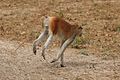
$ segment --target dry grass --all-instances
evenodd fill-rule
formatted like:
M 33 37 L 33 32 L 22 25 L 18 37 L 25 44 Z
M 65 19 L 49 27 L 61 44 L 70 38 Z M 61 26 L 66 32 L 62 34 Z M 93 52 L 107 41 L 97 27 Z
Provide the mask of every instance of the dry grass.
M 41 0 L 15 0 L 17 1 L 10 0 L 4 1 L 6 0 L 2 0 L 0 3 L 0 36 L 7 39 L 12 40 L 24 41 L 29 42 L 33 42 L 34 39 L 38 37 L 39 33 L 43 30 L 41 26 L 42 26 L 42 18 L 44 15 L 57 16 L 64 18 L 66 20 L 72 24 L 76 24 L 76 23 L 80 25 L 85 24 L 83 27 L 84 28 L 83 39 L 81 39 L 80 43 L 77 43 L 78 46 L 82 46 L 81 45 L 88 49 L 90 49 L 96 53 L 97 53 L 97 51 L 101 52 L 108 51 L 111 53 L 118 53 L 119 55 L 120 51 L 119 49 L 120 47 L 120 21 L 120 7 L 119 3 L 120 3 L 118 0 L 108 1 L 109 0 L 104 1 L 100 0 L 99 1 L 95 0 L 90 0 L 86 1 L 80 0 L 45 0 L 47 1 Z

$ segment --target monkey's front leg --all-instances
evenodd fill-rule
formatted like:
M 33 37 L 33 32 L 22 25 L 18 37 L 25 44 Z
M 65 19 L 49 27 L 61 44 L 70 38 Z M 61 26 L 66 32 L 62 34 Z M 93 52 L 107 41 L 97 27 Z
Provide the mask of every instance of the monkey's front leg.
M 44 30 L 44 32 L 40 34 L 38 38 L 33 42 L 33 52 L 36 56 L 36 45 L 37 47 L 39 43 L 43 41 L 46 36 L 47 36 L 48 32 L 47 30 Z
M 45 56 L 45 49 L 48 48 L 49 44 L 52 43 L 53 35 L 51 34 L 48 38 L 45 44 L 42 49 L 42 56 L 44 60 L 46 59 Z

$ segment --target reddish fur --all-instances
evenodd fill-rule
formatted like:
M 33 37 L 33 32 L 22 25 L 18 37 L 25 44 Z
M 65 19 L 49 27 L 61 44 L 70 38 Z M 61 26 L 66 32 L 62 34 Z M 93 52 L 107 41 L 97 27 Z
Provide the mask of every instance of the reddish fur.
M 59 24 L 60 26 L 61 31 L 62 31 L 66 38 L 70 37 L 73 33 L 75 29 L 75 27 L 70 24 L 67 22 L 63 20 L 60 20 Z M 74 27 L 74 29 L 72 28 Z
M 50 27 L 52 32 L 54 35 L 57 34 L 58 28 L 58 24 L 59 20 L 56 18 L 52 18 L 50 22 L 50 26 L 52 27 Z
M 56 17 L 52 17 L 50 23 L 50 27 L 53 34 L 55 35 L 59 33 L 59 31 L 63 33 L 66 38 L 68 38 L 73 34 L 76 29 L 76 26 L 74 26 L 65 21 L 61 19 Z

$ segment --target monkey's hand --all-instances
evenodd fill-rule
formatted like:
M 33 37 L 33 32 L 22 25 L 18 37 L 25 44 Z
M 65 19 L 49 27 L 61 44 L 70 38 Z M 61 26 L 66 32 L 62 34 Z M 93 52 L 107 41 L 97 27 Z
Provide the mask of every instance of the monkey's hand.
M 44 52 L 45 52 L 45 48 L 43 48 L 42 51 L 42 56 L 44 60 L 46 60 Z
M 37 47 L 33 46 L 33 52 L 36 56 L 36 51 L 37 53 L 36 49 L 36 48 Z

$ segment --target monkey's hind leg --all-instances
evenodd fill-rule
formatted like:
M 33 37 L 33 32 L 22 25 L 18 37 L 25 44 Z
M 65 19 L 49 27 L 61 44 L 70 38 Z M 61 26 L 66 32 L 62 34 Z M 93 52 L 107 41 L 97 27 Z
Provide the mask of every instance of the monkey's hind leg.
M 72 43 L 75 38 L 75 35 L 72 36 L 65 41 L 61 47 L 60 52 L 59 50 L 58 57 L 57 58 L 52 60 L 51 63 L 58 61 L 61 56 L 61 61 L 60 66 L 63 67 L 64 67 L 64 62 L 63 58 L 64 54 L 63 54 L 66 48 Z

